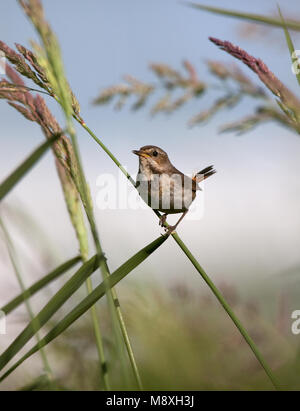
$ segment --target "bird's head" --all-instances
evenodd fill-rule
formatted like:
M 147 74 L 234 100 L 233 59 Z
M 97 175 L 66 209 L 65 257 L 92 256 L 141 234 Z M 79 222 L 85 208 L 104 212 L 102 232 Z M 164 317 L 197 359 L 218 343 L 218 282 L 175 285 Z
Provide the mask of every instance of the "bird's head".
M 156 146 L 147 145 L 142 147 L 138 150 L 132 150 L 133 153 L 139 156 L 140 164 L 141 167 L 145 167 L 150 168 L 154 172 L 158 172 L 163 173 L 168 171 L 172 166 L 166 152 L 160 148 Z

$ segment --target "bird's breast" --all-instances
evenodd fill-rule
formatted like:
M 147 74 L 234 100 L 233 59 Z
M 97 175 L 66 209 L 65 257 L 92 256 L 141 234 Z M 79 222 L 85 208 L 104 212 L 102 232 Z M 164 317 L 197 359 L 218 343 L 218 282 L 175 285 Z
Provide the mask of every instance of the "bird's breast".
M 181 174 L 154 174 L 146 170 L 140 170 L 137 180 L 139 181 L 138 188 L 139 194 L 150 207 L 166 213 L 179 213 L 188 209 L 195 197 L 195 184 L 190 178 Z

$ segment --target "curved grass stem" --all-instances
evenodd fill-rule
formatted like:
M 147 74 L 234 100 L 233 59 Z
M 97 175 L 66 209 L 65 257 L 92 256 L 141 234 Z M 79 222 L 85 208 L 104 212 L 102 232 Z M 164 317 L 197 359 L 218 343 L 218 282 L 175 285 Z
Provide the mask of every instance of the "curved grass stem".
M 135 359 L 126 327 L 117 295 L 116 291 L 113 287 L 106 292 L 114 330 L 115 334 L 117 348 L 122 365 L 122 370 L 126 378 L 127 367 L 123 361 L 122 346 L 121 338 L 123 338 L 137 386 L 139 390 L 143 389 L 141 378 L 138 369 L 137 364 Z M 103 251 L 101 245 L 99 236 L 95 222 L 94 214 L 81 162 L 79 150 L 76 135 L 70 118 L 67 126 L 69 135 L 70 135 L 79 170 L 79 191 L 86 213 L 90 225 L 93 238 L 96 249 L 98 255 L 102 255 Z M 104 281 L 106 279 L 111 275 L 106 261 L 105 259 L 100 262 L 100 268 L 102 275 Z M 100 347 L 97 352 L 101 352 Z
M 78 190 L 82 200 L 91 229 L 93 237 L 95 241 L 97 252 L 99 256 L 103 254 L 101 247 L 97 247 L 99 239 L 95 224 L 93 217 L 86 181 L 85 179 L 80 157 L 77 140 L 71 119 L 67 117 L 67 130 L 70 135 L 78 168 L 79 175 L 78 178 Z M 97 316 L 96 307 L 92 305 L 91 310 L 91 315 L 95 338 L 98 356 L 100 364 L 100 371 L 102 375 L 104 388 L 107 392 L 111 389 L 110 384 L 107 363 L 102 338 L 100 327 Z M 93 290 L 91 279 L 86 279 L 86 287 L 89 295 Z M 81 255 L 84 262 L 88 259 L 86 255 Z M 100 268 L 103 263 L 103 258 L 100 264 Z M 79 243 L 81 242 L 79 238 Z
M 181 239 L 176 232 L 171 235 L 175 241 L 182 250 L 209 287 L 223 307 L 255 355 L 275 389 L 280 389 L 279 385 L 275 378 L 270 368 L 254 342 L 227 302 L 222 294 L 212 281 Z M 134 180 L 117 159 L 96 135 L 92 131 L 85 123 L 85 122 L 74 115 L 75 118 L 81 125 L 100 146 L 119 168 L 135 188 L 136 184 Z M 159 211 L 153 210 L 159 218 L 160 215 Z M 169 224 L 165 224 L 167 228 Z
M 176 232 L 171 235 L 182 250 L 202 277 L 211 290 L 225 310 L 245 340 L 248 344 L 268 376 L 274 387 L 274 388 L 279 389 L 279 385 L 276 380 L 271 370 L 258 349 L 256 345 L 250 336 L 245 329 L 240 321 L 234 313 L 230 306 L 225 299 L 220 291 L 206 273 L 197 260 L 192 254 L 188 248 L 180 238 Z

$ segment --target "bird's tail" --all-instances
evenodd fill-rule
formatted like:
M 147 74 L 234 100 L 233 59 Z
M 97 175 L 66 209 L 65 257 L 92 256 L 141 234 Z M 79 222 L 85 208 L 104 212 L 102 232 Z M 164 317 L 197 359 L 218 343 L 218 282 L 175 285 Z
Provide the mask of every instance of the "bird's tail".
M 197 181 L 195 182 L 200 182 L 204 180 L 212 175 L 216 173 L 216 170 L 215 170 L 213 165 L 212 165 L 205 168 L 194 175 L 193 180 Z

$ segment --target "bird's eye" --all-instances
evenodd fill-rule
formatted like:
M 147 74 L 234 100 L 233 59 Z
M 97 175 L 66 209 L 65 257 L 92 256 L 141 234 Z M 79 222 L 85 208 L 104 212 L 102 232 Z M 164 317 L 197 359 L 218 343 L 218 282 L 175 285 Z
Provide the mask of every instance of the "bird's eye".
M 156 151 L 152 151 L 154 152 L 152 153 L 155 158 L 158 154 L 159 153 L 155 150 Z

